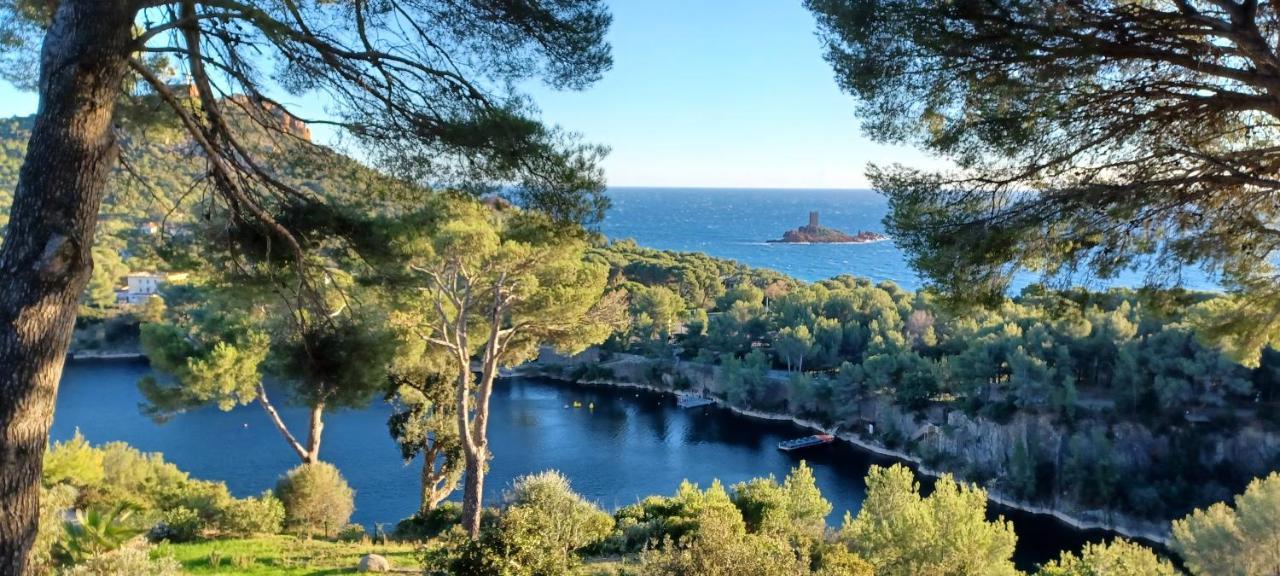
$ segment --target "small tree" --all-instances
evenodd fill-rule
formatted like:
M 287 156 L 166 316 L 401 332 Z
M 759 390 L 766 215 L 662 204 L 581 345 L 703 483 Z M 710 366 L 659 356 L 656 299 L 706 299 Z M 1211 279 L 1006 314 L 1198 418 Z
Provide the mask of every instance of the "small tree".
M 1123 539 L 1118 539 L 1107 543 L 1088 543 L 1079 555 L 1068 552 L 1064 552 L 1059 559 L 1051 562 L 1040 569 L 1036 576 L 1177 576 L 1181 573 L 1171 563 L 1155 554 L 1151 549 Z
M 511 490 L 505 494 L 506 505 L 491 523 L 485 526 L 479 538 L 450 543 L 428 555 L 428 568 L 441 571 L 432 573 L 465 574 L 476 576 L 544 576 L 568 574 L 580 563 L 579 551 L 603 540 L 610 534 L 614 523 L 611 516 L 573 492 L 567 479 L 556 471 L 516 478 Z
M 406 463 L 421 456 L 420 489 L 420 501 L 417 517 L 423 519 L 454 491 L 463 473 L 462 452 L 454 399 L 454 381 L 439 373 L 432 372 L 418 377 L 399 375 L 392 375 L 392 395 L 396 410 L 388 419 L 389 432 L 400 448 L 402 457 Z
M 354 493 L 335 466 L 323 462 L 302 464 L 292 469 L 277 483 L 275 495 L 284 505 L 286 527 L 306 535 L 321 534 L 328 536 L 347 524 L 354 510 Z
M 474 202 L 458 202 L 450 206 L 447 218 L 431 227 L 406 229 L 400 245 L 407 269 L 422 281 L 421 297 L 400 315 L 400 323 L 447 357 L 451 371 L 456 374 L 456 414 L 466 467 L 463 523 L 471 537 L 479 536 L 485 462 L 489 458 L 487 426 L 493 384 L 501 368 L 518 365 L 536 356 L 541 346 L 552 346 L 564 353 L 573 353 L 604 340 L 625 318 L 624 295 L 617 291 L 606 296 L 607 266 L 585 260 L 585 242 L 546 218 L 526 211 L 506 214 Z
M 790 576 L 807 573 L 806 563 L 794 554 L 784 539 L 762 534 L 748 533 L 741 514 L 731 506 L 707 506 L 698 511 L 694 517 L 695 529 L 677 542 L 670 543 L 660 552 L 643 555 L 643 573 L 649 576 L 679 576 L 695 574 L 702 576 Z
M 1186 517 L 1174 522 L 1172 548 L 1183 557 L 1187 568 L 1198 576 L 1249 576 L 1280 573 L 1280 493 L 1280 473 L 1273 473 L 1262 479 L 1254 479 L 1243 494 L 1235 496 L 1234 507 L 1220 502 L 1204 510 L 1196 510 Z
M 1010 560 L 1016 540 L 1012 524 L 1000 518 L 993 522 L 986 521 L 986 492 L 979 488 L 957 483 L 949 474 L 939 478 L 930 497 L 921 497 L 912 472 L 901 464 L 887 468 L 873 466 L 867 476 L 867 496 L 856 518 L 847 516 L 839 537 L 849 547 L 875 566 L 877 574 L 892 576 L 913 576 L 919 574 L 981 574 L 993 576 L 1019 574 Z
M 306 314 L 316 320 L 299 331 L 286 312 L 270 303 L 276 299 L 252 289 L 225 291 L 209 289 L 199 292 L 197 301 L 171 310 L 172 323 L 143 325 L 141 345 L 156 371 L 166 378 L 146 377 L 138 384 L 147 401 L 143 411 L 159 421 L 194 407 L 213 404 L 224 411 L 255 402 L 261 406 L 288 445 L 303 463 L 319 461 L 327 410 L 364 407 L 384 389 L 395 341 L 380 325 L 382 320 L 365 310 L 353 311 L 337 317 L 312 311 Z M 293 432 L 280 415 L 263 382 L 264 371 L 277 376 L 288 389 L 290 399 L 307 407 L 310 413 L 305 436 Z M 326 297 L 342 302 L 355 296 L 332 286 Z
M 636 331 L 644 340 L 667 339 L 674 330 L 676 323 L 685 309 L 685 303 L 679 294 L 668 288 L 661 286 L 638 286 L 628 290 L 632 293 L 630 299 L 631 313 L 637 320 L 634 325 Z
M 794 468 L 781 485 L 771 476 L 764 479 L 756 479 L 735 485 L 733 489 L 733 503 L 741 510 L 748 530 L 787 539 L 802 556 L 806 556 L 814 543 L 821 541 L 826 528 L 826 515 L 830 513 L 832 506 L 822 495 L 816 484 L 811 468 L 802 460 L 798 467 Z
M 779 356 L 783 358 L 789 372 L 793 369 L 803 371 L 804 358 L 811 353 L 813 349 L 814 341 L 809 329 L 802 325 L 797 327 L 785 327 L 780 330 L 774 342 L 774 346 Z

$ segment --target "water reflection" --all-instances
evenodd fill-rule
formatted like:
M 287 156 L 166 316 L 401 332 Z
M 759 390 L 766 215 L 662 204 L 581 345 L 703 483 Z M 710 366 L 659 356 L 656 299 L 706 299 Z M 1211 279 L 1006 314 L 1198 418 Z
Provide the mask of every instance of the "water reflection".
M 781 479 L 802 457 L 810 462 L 819 486 L 834 507 L 828 522 L 837 526 L 846 512 L 856 512 L 865 495 L 862 480 L 871 465 L 893 462 L 841 443 L 793 455 L 776 451 L 777 441 L 811 433 L 788 423 L 751 420 L 714 407 L 680 410 L 671 398 L 643 391 L 571 386 L 538 380 L 514 379 L 499 382 L 493 395 L 490 437 L 494 454 L 486 487 L 487 500 L 494 504 L 516 476 L 548 469 L 560 469 L 583 495 L 612 510 L 652 494 L 671 494 L 684 478 L 705 487 L 718 478 L 727 485 L 772 474 Z M 66 368 L 51 438 L 68 439 L 78 427 L 91 442 L 125 441 L 145 451 L 158 451 L 195 477 L 223 480 L 236 495 L 251 495 L 273 486 L 277 477 L 298 462 L 256 404 L 225 412 L 210 408 L 185 413 L 160 426 L 139 415 L 136 380 L 148 370 L 144 363 L 80 363 Z M 390 408 L 377 402 L 365 410 L 332 413 L 327 424 L 322 457 L 340 468 L 357 492 L 357 523 L 394 522 L 416 509 L 417 463 L 403 464 L 384 426 Z M 1018 560 L 1023 567 L 1054 557 L 1063 548 L 1074 549 L 1105 534 L 1076 531 L 1051 519 L 1004 510 L 1019 530 Z M 291 426 L 304 426 L 307 410 L 285 406 L 281 415 Z

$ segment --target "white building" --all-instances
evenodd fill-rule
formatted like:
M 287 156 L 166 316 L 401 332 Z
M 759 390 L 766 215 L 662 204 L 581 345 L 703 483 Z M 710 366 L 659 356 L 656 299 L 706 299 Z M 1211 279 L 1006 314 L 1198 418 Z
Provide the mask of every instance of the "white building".
M 138 272 L 126 276 L 127 286 L 123 289 L 117 291 L 117 303 L 121 304 L 138 305 L 144 304 L 150 297 L 157 294 L 161 286 L 169 282 L 183 281 L 189 276 L 185 273 L 164 273 Z

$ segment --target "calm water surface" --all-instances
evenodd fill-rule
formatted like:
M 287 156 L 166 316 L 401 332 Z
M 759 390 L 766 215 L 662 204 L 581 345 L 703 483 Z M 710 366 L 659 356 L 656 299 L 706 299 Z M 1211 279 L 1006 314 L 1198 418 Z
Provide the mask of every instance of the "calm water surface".
M 810 282 L 845 274 L 870 278 L 876 282 L 888 280 L 913 291 L 921 286 L 921 279 L 910 267 L 904 254 L 891 241 L 863 244 L 806 245 L 770 244 L 765 241 L 780 238 L 785 231 L 806 224 L 809 210 L 819 210 L 822 224 L 851 234 L 861 230 L 884 232 L 882 221 L 889 210 L 885 198 L 869 190 L 613 188 L 608 191 L 613 204 L 600 228 L 611 239 L 631 238 L 644 246 L 670 250 L 703 252 L 754 266 L 773 269 Z M 1157 278 L 1164 283 L 1178 283 L 1190 289 L 1217 289 L 1218 283 L 1199 269 L 1189 268 Z M 1083 274 L 1071 279 L 1073 284 L 1099 288 L 1111 285 L 1135 287 L 1147 280 L 1145 271 L 1129 271 L 1110 281 L 1101 281 Z M 1020 274 L 1012 285 L 1015 291 L 1039 279 L 1035 274 Z
M 496 503 L 515 476 L 556 468 L 568 476 L 576 490 L 609 510 L 653 494 L 672 494 L 683 478 L 707 487 L 716 478 L 727 484 L 771 474 L 782 478 L 800 459 L 775 450 L 777 441 L 810 433 L 793 425 L 747 419 L 716 408 L 680 410 L 672 399 L 653 393 L 573 386 L 531 379 L 511 379 L 500 382 L 492 400 L 491 436 L 494 453 L 486 494 L 487 502 Z M 257 404 L 223 412 L 211 407 L 183 414 L 160 426 L 139 413 L 141 398 L 135 382 L 149 370 L 144 362 L 77 362 L 66 366 L 51 436 L 54 441 L 70 438 L 78 428 L 93 444 L 122 440 L 144 451 L 157 451 L 197 478 L 225 481 L 236 496 L 254 495 L 272 487 L 281 474 L 298 462 Z M 415 511 L 417 502 L 417 463 L 404 464 L 384 425 L 390 409 L 380 400 L 366 409 L 331 413 L 327 418 L 322 457 L 340 468 L 356 491 L 355 521 L 371 526 L 375 522 L 393 523 Z M 846 511 L 856 513 L 864 495 L 863 478 L 870 465 L 892 462 L 843 444 L 804 452 L 826 497 L 835 505 L 828 522 L 837 526 Z M 1003 510 L 1015 523 L 1020 538 L 1017 559 L 1024 567 L 1056 556 L 1061 549 L 1079 549 L 1085 541 L 1103 539 L 1104 533 L 1075 531 L 1052 519 Z M 305 430 L 306 410 L 285 406 L 282 417 L 298 432 Z M 567 407 L 580 400 L 585 408 Z

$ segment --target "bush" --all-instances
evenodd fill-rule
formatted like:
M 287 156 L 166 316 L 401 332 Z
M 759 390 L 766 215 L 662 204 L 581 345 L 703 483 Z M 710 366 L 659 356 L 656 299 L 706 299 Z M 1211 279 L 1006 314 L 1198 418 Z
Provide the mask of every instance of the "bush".
M 186 508 L 193 511 L 208 524 L 215 524 L 223 509 L 234 500 L 224 483 L 195 480 L 187 480 L 177 483 L 165 484 L 150 490 L 150 506 L 162 511 L 178 508 Z
M 462 516 L 462 506 L 455 502 L 443 502 L 435 509 L 430 511 L 424 516 L 417 515 L 404 519 L 396 525 L 393 534 L 397 539 L 408 540 L 422 540 L 437 537 L 453 526 L 460 524 Z
M 110 509 L 122 506 L 145 513 L 158 513 L 181 506 L 196 511 L 206 523 L 213 520 L 221 506 L 232 499 L 223 483 L 194 480 L 158 454 L 141 452 L 123 443 L 116 442 L 97 447 L 91 446 L 78 432 L 71 440 L 54 444 L 45 456 L 44 484 L 49 485 L 64 483 L 79 490 L 78 507 Z
M 1122 576 L 1176 576 L 1182 573 L 1166 560 L 1161 558 L 1149 548 L 1121 539 L 1117 539 L 1107 543 L 1091 543 L 1086 545 L 1079 555 L 1064 550 L 1059 559 L 1042 566 L 1037 576 L 1089 576 L 1099 574 Z
M 611 517 L 572 491 L 566 478 L 555 471 L 518 478 L 506 496 L 506 506 L 495 519 L 485 525 L 479 539 L 469 540 L 456 529 L 444 537 L 444 544 L 426 554 L 427 573 L 508 576 L 531 576 L 569 573 L 580 561 L 577 553 L 607 538 L 614 524 Z
M 328 535 L 347 524 L 354 510 L 354 492 L 334 466 L 323 462 L 299 465 L 291 470 L 278 482 L 275 493 L 284 506 L 286 527 L 296 532 L 309 535 L 318 534 Z
M 268 491 L 259 496 L 232 500 L 221 511 L 218 522 L 219 529 L 231 535 L 240 536 L 248 536 L 256 534 L 275 534 L 281 532 L 285 516 L 285 508 L 281 501 Z
M 162 522 L 153 530 L 151 536 L 152 540 L 166 540 L 176 543 L 190 542 L 199 538 L 203 533 L 205 524 L 199 513 L 189 508 L 180 506 L 164 511 Z
M 758 576 L 790 576 L 808 573 L 807 568 L 784 539 L 748 533 L 740 512 L 730 505 L 703 508 L 696 517 L 697 529 L 678 542 L 667 541 L 661 550 L 651 550 L 643 553 L 644 574 L 651 576 L 679 576 L 690 574 L 713 576 L 735 576 L 743 573 Z
M 48 484 L 66 483 L 80 488 L 96 486 L 102 483 L 104 478 L 104 456 L 102 451 L 91 446 L 77 428 L 72 440 L 53 444 L 44 457 L 43 479 Z
M 616 529 L 608 544 L 614 553 L 630 553 L 640 551 L 647 547 L 667 541 L 678 542 L 697 528 L 697 516 L 707 507 L 734 507 L 729 494 L 717 480 L 707 491 L 699 490 L 697 486 L 686 481 L 679 486 L 674 496 L 650 496 L 638 503 L 621 508 L 615 513 Z
M 359 542 L 364 540 L 368 537 L 368 533 L 363 525 L 351 523 L 344 526 L 337 532 L 337 539 L 341 541 L 350 542 Z
M 93 509 L 86 511 L 76 510 L 74 521 L 64 522 L 65 535 L 61 542 L 67 557 L 79 562 L 89 558 L 117 550 L 135 537 L 145 532 L 145 529 L 139 529 L 133 519 L 133 511 L 124 507 L 119 507 L 108 511 Z
M 535 475 L 521 477 L 514 482 L 512 490 L 506 494 L 507 505 L 500 518 L 500 524 L 508 534 L 521 533 L 537 540 L 539 545 L 550 552 L 568 554 L 600 542 L 607 537 L 614 525 L 611 516 L 573 491 L 567 479 L 560 472 L 550 471 Z
M 60 576 L 177 576 L 182 573 L 182 565 L 170 555 L 152 558 L 148 547 L 131 547 L 112 552 L 94 555 L 78 565 L 59 571 Z
M 38 532 L 29 555 L 29 565 L 33 574 L 42 574 L 50 571 L 54 565 L 54 552 L 66 534 L 63 524 L 66 511 L 74 507 L 77 497 L 77 489 L 67 484 L 57 484 L 52 486 L 41 488 L 40 505 L 40 516 Z

